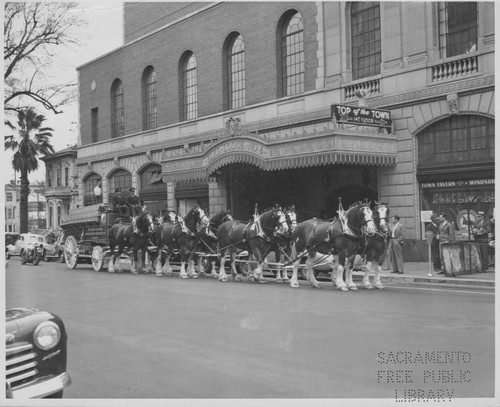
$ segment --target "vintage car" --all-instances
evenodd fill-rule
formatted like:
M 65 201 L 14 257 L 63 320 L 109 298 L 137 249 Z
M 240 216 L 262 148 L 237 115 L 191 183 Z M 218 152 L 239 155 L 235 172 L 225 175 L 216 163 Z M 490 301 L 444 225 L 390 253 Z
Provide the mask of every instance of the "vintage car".
M 67 359 L 67 334 L 62 320 L 57 316 L 49 312 L 26 308 L 12 308 L 6 310 L 6 390 L 7 398 L 21 399 L 40 398 L 62 398 L 64 389 L 71 384 L 71 378 L 66 371 Z
M 47 244 L 44 246 L 43 261 L 47 262 L 53 259 L 63 264 L 65 260 L 64 257 L 64 245 L 65 237 L 64 233 L 60 233 L 56 240 L 49 238 L 51 237 L 46 237 Z
M 28 233 L 22 233 L 16 241 L 12 244 L 6 246 L 6 257 L 10 259 L 10 256 L 21 256 L 23 252 L 26 248 L 29 243 L 36 243 L 45 247 L 47 243 L 44 236 L 38 234 Z
M 5 235 L 5 243 L 6 259 L 9 259 L 10 257 L 9 251 L 8 248 L 9 245 L 14 245 L 17 240 L 18 240 L 20 235 L 18 233 L 6 232 Z

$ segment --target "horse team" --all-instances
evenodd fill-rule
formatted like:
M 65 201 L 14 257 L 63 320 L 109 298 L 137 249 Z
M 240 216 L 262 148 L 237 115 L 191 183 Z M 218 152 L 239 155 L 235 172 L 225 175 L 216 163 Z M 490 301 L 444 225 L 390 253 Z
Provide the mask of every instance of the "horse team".
M 381 268 L 386 256 L 390 235 L 388 224 L 389 210 L 385 203 L 375 202 L 372 210 L 369 203 L 358 202 L 345 211 L 339 204 L 338 216 L 331 221 L 314 218 L 298 223 L 294 206 L 283 209 L 277 206 L 258 215 L 257 211 L 249 222 L 234 220 L 229 211 L 223 211 L 209 218 L 201 207 L 194 207 L 183 218 L 170 210 L 158 223 L 146 212 L 135 217 L 136 231 L 130 225 L 119 223 L 112 226 L 109 231 L 111 257 L 108 268 L 109 273 L 119 269 L 120 256 L 126 247 L 133 252 L 132 273 L 142 272 L 145 258 L 154 260 L 145 262 L 148 270 L 152 270 L 152 263 L 157 276 L 172 276 L 171 257 L 174 253 L 179 253 L 181 262 L 180 278 L 195 278 L 205 273 L 201 265 L 203 258 L 213 276 L 224 282 L 229 281 L 225 265 L 230 262 L 230 275 L 234 281 L 242 281 L 242 267 L 237 267 L 238 254 L 248 251 L 248 269 L 246 276 L 250 280 L 261 283 L 268 282 L 262 276 L 268 254 L 275 253 L 276 264 L 276 282 L 289 282 L 292 288 L 299 288 L 298 273 L 302 263 L 305 258 L 305 277 L 313 287 L 321 288 L 314 271 L 314 266 L 318 256 L 335 256 L 337 265 L 336 270 L 332 271 L 332 282 L 340 291 L 357 290 L 352 278 L 352 266 L 356 255 L 366 258 L 366 263 L 363 286 L 368 289 L 373 288 L 369 278 L 373 262 L 377 263 L 373 283 L 376 288 L 383 288 L 380 278 Z M 293 264 L 293 270 L 290 280 L 286 269 Z M 137 254 L 140 249 L 144 253 L 139 264 Z M 199 259 L 199 273 L 195 269 L 195 261 Z M 216 269 L 216 259 L 220 260 L 219 272 Z

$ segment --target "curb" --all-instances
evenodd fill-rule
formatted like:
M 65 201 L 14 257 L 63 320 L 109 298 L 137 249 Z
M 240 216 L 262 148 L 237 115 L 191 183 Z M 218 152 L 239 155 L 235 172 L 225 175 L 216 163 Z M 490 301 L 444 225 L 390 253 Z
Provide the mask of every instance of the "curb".
M 382 282 L 399 282 L 410 283 L 412 282 L 417 283 L 440 284 L 463 285 L 467 286 L 486 287 L 494 287 L 496 282 L 491 280 L 471 279 L 461 278 L 435 277 L 424 277 L 408 275 L 390 276 L 382 274 L 381 279 Z M 365 273 L 355 272 L 353 274 L 353 281 L 361 281 Z

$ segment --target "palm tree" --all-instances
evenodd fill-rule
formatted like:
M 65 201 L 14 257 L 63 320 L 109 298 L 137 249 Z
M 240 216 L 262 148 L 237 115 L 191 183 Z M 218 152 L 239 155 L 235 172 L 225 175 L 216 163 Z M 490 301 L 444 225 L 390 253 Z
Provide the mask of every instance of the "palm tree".
M 38 169 L 38 155 L 49 155 L 54 153 L 54 149 L 50 142 L 52 135 L 53 129 L 48 127 L 41 127 L 46 118 L 42 115 L 37 113 L 33 108 L 29 108 L 18 113 L 18 125 L 17 130 L 19 134 L 16 138 L 14 135 L 5 136 L 5 150 L 11 150 L 15 151 L 13 156 L 12 165 L 14 170 L 20 172 L 21 189 L 20 192 L 20 233 L 26 233 L 28 228 L 28 205 L 29 185 L 28 174 Z

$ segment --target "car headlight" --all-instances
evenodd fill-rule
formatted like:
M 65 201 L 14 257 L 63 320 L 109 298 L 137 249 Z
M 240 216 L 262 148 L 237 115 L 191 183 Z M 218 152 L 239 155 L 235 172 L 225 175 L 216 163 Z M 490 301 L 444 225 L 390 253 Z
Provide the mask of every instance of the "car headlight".
M 60 329 L 56 323 L 49 321 L 45 321 L 38 325 L 34 333 L 34 341 L 37 347 L 43 350 L 49 350 L 55 347 L 59 342 L 61 337 L 61 333 Z

